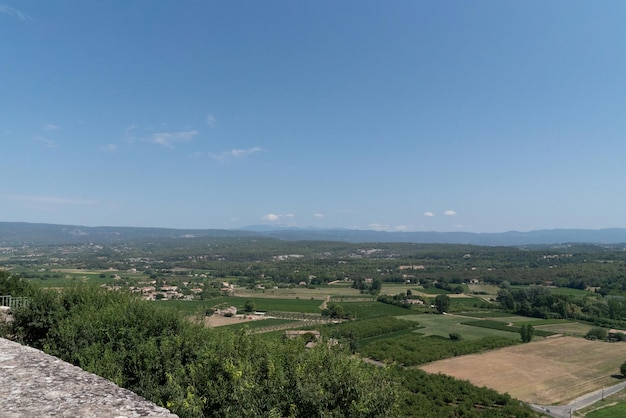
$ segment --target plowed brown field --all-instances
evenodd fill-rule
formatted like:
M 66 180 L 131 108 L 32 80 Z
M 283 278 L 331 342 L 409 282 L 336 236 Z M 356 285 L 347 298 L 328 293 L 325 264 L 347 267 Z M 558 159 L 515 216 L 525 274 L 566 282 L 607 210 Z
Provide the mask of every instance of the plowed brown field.
M 502 393 L 507 392 L 512 396 L 523 401 L 545 405 L 564 403 L 584 394 L 619 382 L 613 375 L 619 374 L 619 367 L 626 359 L 626 343 L 614 343 L 591 341 L 582 338 L 566 337 L 556 337 L 491 351 L 486 353 L 463 356 L 431 363 L 420 368 L 430 373 L 442 373 L 469 381 L 478 386 L 486 386 Z

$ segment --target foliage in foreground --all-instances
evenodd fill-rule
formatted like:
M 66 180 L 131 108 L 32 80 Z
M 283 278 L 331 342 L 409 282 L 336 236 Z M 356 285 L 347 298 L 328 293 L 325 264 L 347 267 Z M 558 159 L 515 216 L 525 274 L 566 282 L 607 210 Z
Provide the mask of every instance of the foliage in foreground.
M 269 341 L 238 333 L 208 330 L 190 323 L 175 312 L 161 309 L 123 293 L 109 292 L 94 288 L 68 288 L 61 292 L 41 291 L 35 293 L 29 307 L 15 311 L 12 331 L 19 340 L 106 378 L 168 408 L 182 417 L 256 417 L 261 416 L 284 417 L 309 416 L 358 417 L 383 417 L 394 411 L 397 399 L 397 386 L 388 369 L 375 368 L 347 356 L 338 349 L 321 343 L 314 350 L 305 350 L 301 341 Z

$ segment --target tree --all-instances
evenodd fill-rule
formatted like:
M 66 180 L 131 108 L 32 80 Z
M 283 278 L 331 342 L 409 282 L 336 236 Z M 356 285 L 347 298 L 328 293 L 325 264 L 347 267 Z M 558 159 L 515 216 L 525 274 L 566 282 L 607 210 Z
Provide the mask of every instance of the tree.
M 435 307 L 439 313 L 444 313 L 448 311 L 450 306 L 450 297 L 444 294 L 439 294 L 435 299 Z
M 623 377 L 626 377 L 626 362 L 625 362 L 621 364 L 620 368 L 620 372 Z
M 502 304 L 503 308 L 509 310 L 515 310 L 516 306 L 516 301 L 512 294 L 509 290 L 503 288 L 498 291 L 496 301 Z
M 525 324 L 521 326 L 520 333 L 521 338 L 522 342 L 526 343 L 532 341 L 534 334 L 535 331 L 531 324 Z
M 608 333 L 606 329 L 598 327 L 595 327 L 588 331 L 588 333 L 584 337 L 590 340 L 606 340 L 608 336 Z
M 382 288 L 382 280 L 379 278 L 377 278 L 373 280 L 369 291 L 371 294 L 378 295 L 380 292 Z
M 343 319 L 348 318 L 352 315 L 350 313 L 346 313 L 343 306 L 334 303 L 327 304 L 327 308 L 322 311 L 322 316 L 327 316 L 334 319 Z
M 254 312 L 256 308 L 256 307 L 253 301 L 248 300 L 248 301 L 245 302 L 244 308 L 245 312 Z

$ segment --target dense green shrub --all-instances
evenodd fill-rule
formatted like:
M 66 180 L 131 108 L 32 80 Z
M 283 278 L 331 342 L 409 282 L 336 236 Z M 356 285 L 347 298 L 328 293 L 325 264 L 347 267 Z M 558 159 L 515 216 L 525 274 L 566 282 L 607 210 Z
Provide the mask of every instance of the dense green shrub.
M 13 275 L 6 271 L 0 269 L 0 296 L 4 295 L 19 296 L 28 296 L 32 291 L 32 286 L 26 281 L 19 278 L 19 276 Z
M 125 293 L 107 291 L 91 287 L 74 287 L 57 292 L 41 290 L 33 294 L 29 307 L 16 310 L 12 331 L 17 339 L 106 378 L 170 409 L 182 417 L 228 417 L 287 416 L 381 417 L 396 409 L 397 387 L 388 370 L 370 366 L 343 353 L 340 347 L 332 347 L 323 343 L 308 351 L 297 341 L 271 341 L 240 333 L 204 329 L 187 321 L 176 311 L 164 309 Z
M 528 406 L 512 398 L 507 394 L 501 394 L 493 390 L 483 387 L 479 388 L 466 381 L 458 380 L 442 374 L 432 375 L 418 369 L 406 369 L 398 368 L 397 372 L 403 383 L 402 388 L 404 392 L 402 396 L 398 413 L 398 417 L 427 417 L 431 418 L 466 417 L 515 417 L 520 418 L 537 416 Z
M 598 327 L 593 327 L 595 328 L 590 329 L 584 337 L 590 340 L 606 340 L 608 337 L 608 332 L 606 329 Z

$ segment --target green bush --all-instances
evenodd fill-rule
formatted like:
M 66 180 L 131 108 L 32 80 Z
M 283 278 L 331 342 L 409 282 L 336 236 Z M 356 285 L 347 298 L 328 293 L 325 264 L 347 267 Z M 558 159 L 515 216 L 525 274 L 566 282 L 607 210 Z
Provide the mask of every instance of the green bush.
M 584 337 L 590 340 L 606 340 L 608 337 L 608 333 L 606 329 L 598 327 L 593 327 L 595 328 L 590 329 Z
M 40 290 L 34 293 L 29 307 L 16 310 L 12 330 L 17 339 L 106 378 L 160 405 L 165 406 L 181 417 L 232 417 L 287 416 L 381 417 L 395 411 L 398 385 L 388 370 L 370 366 L 357 359 L 348 357 L 339 346 L 332 348 L 323 343 L 311 350 L 305 350 L 298 341 L 273 341 L 233 332 L 207 329 L 186 320 L 179 312 L 162 308 L 129 294 L 90 287 L 74 287 L 59 292 Z

